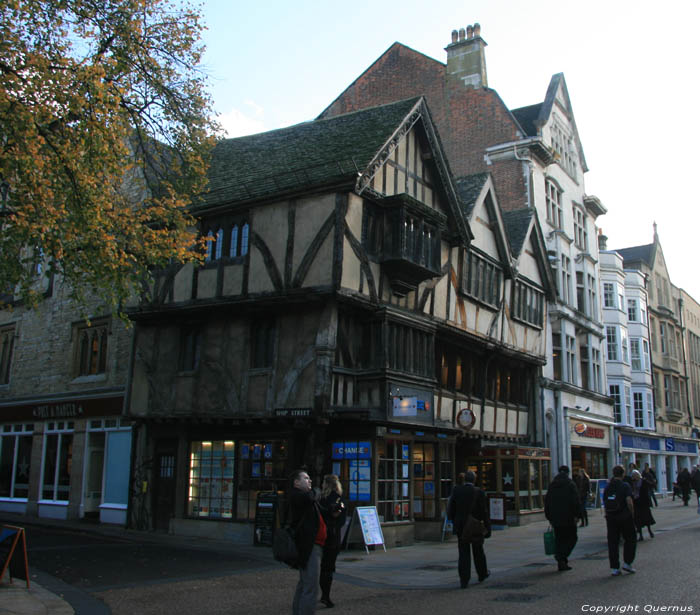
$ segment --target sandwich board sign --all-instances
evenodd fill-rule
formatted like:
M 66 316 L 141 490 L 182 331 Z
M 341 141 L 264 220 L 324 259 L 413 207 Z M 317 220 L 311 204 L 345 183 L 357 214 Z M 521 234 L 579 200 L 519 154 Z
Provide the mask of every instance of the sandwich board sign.
M 374 506 L 366 506 L 362 507 L 356 507 L 350 527 L 348 531 L 351 538 L 353 526 L 359 528 L 366 551 L 369 553 L 368 545 L 381 545 L 386 552 L 383 535 L 376 507 Z

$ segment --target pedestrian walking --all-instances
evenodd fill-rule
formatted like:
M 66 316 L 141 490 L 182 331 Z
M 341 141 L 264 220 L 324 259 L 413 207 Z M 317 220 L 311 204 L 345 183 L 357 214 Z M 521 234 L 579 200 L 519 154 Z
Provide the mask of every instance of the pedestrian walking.
M 700 505 L 700 463 L 694 469 L 691 475 L 691 484 L 696 493 L 696 495 L 698 502 L 699 507 Z
M 299 572 L 299 578 L 293 600 L 293 615 L 311 615 L 315 614 L 319 586 L 320 570 L 322 551 L 326 538 L 327 531 L 325 522 L 321 514 L 319 504 L 313 491 L 311 479 L 306 471 L 300 469 L 293 473 L 290 481 L 292 486 L 289 498 L 290 522 L 291 527 L 297 528 L 295 540 L 299 554 L 298 568 Z
M 636 552 L 636 535 L 634 521 L 634 506 L 632 494 L 632 488 L 623 478 L 625 474 L 624 466 L 616 465 L 613 469 L 613 475 L 603 494 L 603 499 L 607 530 L 607 535 L 609 562 L 613 576 L 621 576 L 619 547 L 620 537 L 624 540 L 623 553 L 623 562 L 622 570 L 631 573 L 637 572 L 632 566 Z
M 326 539 L 322 554 L 319 583 L 322 595 L 320 600 L 327 608 L 332 608 L 334 604 L 330 597 L 330 593 L 336 561 L 341 545 L 341 532 L 346 520 L 346 512 L 345 505 L 342 499 L 343 489 L 337 475 L 329 474 L 324 477 L 321 494 L 320 506 L 327 529 Z
M 642 479 L 648 484 L 649 488 L 649 492 L 650 498 L 654 506 L 658 507 L 658 502 L 656 498 L 655 493 L 658 483 L 657 477 L 655 471 L 650 467 L 649 463 L 645 463 L 644 468 L 642 472 Z
M 550 484 L 545 497 L 545 515 L 554 530 L 556 545 L 555 558 L 558 564 L 558 571 L 565 571 L 573 569 L 568 565 L 568 558 L 577 543 L 577 519 L 580 514 L 580 504 L 576 485 L 569 477 L 569 466 L 563 465 L 559 467 L 559 472 Z
M 691 480 L 690 472 L 687 467 L 683 467 L 678 474 L 677 481 L 681 494 L 682 499 L 685 506 L 687 506 L 690 498 Z
M 473 555 L 475 568 L 477 573 L 479 582 L 483 582 L 489 575 L 484 548 L 484 539 L 491 537 L 491 528 L 486 496 L 482 490 L 475 486 L 476 474 L 472 471 L 459 474 L 448 505 L 448 517 L 453 523 L 453 533 L 458 536 L 458 570 L 461 588 L 467 588 L 471 577 L 471 555 Z M 469 536 L 464 532 L 465 526 L 469 526 L 469 516 L 483 523 L 484 529 L 484 537 Z
M 633 470 L 631 477 L 631 483 L 634 507 L 634 518 L 638 541 L 644 541 L 642 531 L 643 527 L 647 527 L 649 533 L 649 537 L 653 538 L 654 534 L 651 528 L 655 521 L 651 512 L 651 499 L 649 493 L 649 486 L 647 482 L 643 480 L 641 473 L 637 470 Z
M 588 521 L 587 504 L 590 493 L 590 478 L 583 467 L 580 467 L 575 476 L 574 481 L 577 487 L 580 504 L 580 527 L 588 526 Z

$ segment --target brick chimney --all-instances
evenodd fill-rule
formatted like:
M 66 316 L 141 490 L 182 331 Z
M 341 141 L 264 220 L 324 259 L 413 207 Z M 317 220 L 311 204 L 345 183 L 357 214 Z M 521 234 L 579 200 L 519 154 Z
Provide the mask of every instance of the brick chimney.
M 452 31 L 452 41 L 445 49 L 447 53 L 447 79 L 462 82 L 465 87 L 488 87 L 485 57 L 485 48 L 487 44 L 480 36 L 480 24 L 476 23 L 472 26 Z

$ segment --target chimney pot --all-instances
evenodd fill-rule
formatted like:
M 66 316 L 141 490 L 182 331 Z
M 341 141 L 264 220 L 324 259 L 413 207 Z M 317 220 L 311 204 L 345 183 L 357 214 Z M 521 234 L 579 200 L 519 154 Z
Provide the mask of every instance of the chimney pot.
M 464 28 L 460 28 L 459 31 L 459 41 L 464 41 L 465 37 L 465 32 Z
M 475 23 L 473 27 L 473 34 L 475 37 L 479 37 L 480 35 L 480 30 L 481 28 L 479 23 Z
M 466 29 L 467 38 L 470 39 L 473 37 L 473 28 L 470 24 Z
M 453 43 L 457 43 L 458 39 L 458 34 L 457 30 L 453 30 L 451 34 L 451 42 Z

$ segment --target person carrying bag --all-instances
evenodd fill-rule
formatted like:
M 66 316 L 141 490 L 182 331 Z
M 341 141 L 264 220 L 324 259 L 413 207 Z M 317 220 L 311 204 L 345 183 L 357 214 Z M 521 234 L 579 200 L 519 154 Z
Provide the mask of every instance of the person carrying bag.
M 453 522 L 453 531 L 458 537 L 458 548 L 459 552 L 458 569 L 461 587 L 467 589 L 471 574 L 471 556 L 473 553 L 475 566 L 478 576 L 479 582 L 483 582 L 489 575 L 483 544 L 485 538 L 490 537 L 491 533 L 486 497 L 484 492 L 474 485 L 475 473 L 468 471 L 459 475 L 449 503 L 448 516 Z

